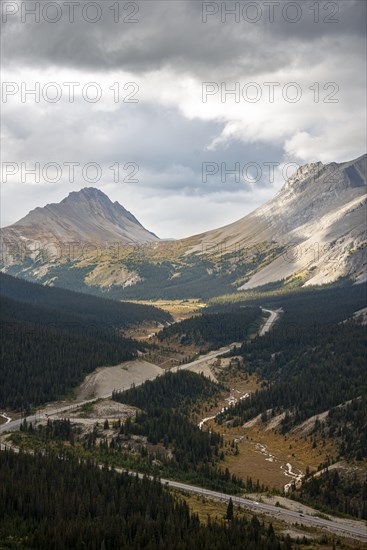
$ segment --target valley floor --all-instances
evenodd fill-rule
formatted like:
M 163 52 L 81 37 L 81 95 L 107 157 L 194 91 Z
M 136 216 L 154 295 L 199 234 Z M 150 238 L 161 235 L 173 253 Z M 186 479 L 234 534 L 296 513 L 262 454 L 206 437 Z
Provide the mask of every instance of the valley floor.
M 320 536 L 324 531 L 341 536 L 347 535 L 358 540 L 367 540 L 367 530 L 365 522 L 322 515 L 317 510 L 285 497 L 279 493 L 287 490 L 292 482 L 299 483 L 307 469 L 315 470 L 327 458 L 335 458 L 336 452 L 332 443 L 313 446 L 307 433 L 293 432 L 282 436 L 277 429 L 281 418 L 276 418 L 264 424 L 258 417 L 242 426 L 232 427 L 216 424 L 215 417 L 222 410 L 231 406 L 239 400 L 244 399 L 261 386 L 260 380 L 231 368 L 231 361 L 241 359 L 235 357 L 229 358 L 221 357 L 229 352 L 236 344 L 232 344 L 199 356 L 199 349 L 192 350 L 195 360 L 172 368 L 171 371 L 186 370 L 201 373 L 215 381 L 221 381 L 229 390 L 223 392 L 222 397 L 214 406 L 201 409 L 196 415 L 200 429 L 216 431 L 223 436 L 225 444 L 224 465 L 230 472 L 245 479 L 250 476 L 261 485 L 265 485 L 279 494 L 264 493 L 246 494 L 246 498 L 232 497 L 234 502 L 243 505 L 246 509 L 262 513 L 276 521 L 282 522 L 282 530 L 312 537 Z M 68 418 L 73 422 L 78 423 L 87 434 L 98 423 L 126 418 L 135 414 L 135 408 L 110 400 L 113 391 L 127 389 L 134 385 L 138 386 L 165 373 L 165 367 L 142 357 L 134 361 L 129 361 L 113 367 L 101 367 L 87 377 L 75 394 L 75 399 L 51 404 L 39 410 L 27 419 L 32 422 L 45 424 L 49 418 L 56 419 Z M 164 480 L 173 488 L 196 495 L 202 499 L 202 505 L 205 499 L 217 502 L 216 509 L 222 509 L 221 501 L 229 501 L 230 495 L 216 494 L 212 491 L 171 480 Z M 2 445 L 9 444 L 9 436 L 5 432 L 18 429 L 21 423 L 20 417 L 14 420 L 4 413 L 0 415 L 0 436 Z M 280 311 L 264 310 L 271 315 L 260 328 L 260 335 L 265 334 L 277 320 Z M 167 348 L 162 351 L 169 363 L 171 351 Z M 145 334 L 141 337 L 151 340 L 155 333 Z M 353 543 L 345 548 L 363 548 Z M 172 350 L 173 357 L 177 357 L 177 350 Z M 194 497 L 189 497 L 191 504 Z M 192 509 L 198 506 L 195 502 Z

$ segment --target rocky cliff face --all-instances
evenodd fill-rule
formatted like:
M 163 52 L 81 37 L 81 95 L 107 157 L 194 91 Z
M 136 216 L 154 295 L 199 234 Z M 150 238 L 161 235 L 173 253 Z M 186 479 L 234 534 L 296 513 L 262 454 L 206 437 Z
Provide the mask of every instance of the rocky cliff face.
M 104 246 L 110 242 L 120 242 L 124 244 L 134 244 L 147 243 L 159 241 L 158 237 L 144 228 L 135 217 L 117 202 L 113 202 L 100 190 L 93 188 L 85 188 L 80 191 L 71 193 L 58 204 L 49 204 L 42 208 L 36 208 L 16 223 L 1 230 L 1 237 L 3 241 L 21 241 L 32 247 L 32 243 L 38 243 L 43 246 L 47 243 L 65 243 L 70 242 L 91 243 Z
M 227 226 L 203 234 L 172 242 L 162 241 L 141 226 L 134 216 L 97 189 L 85 189 L 77 193 L 72 193 L 60 203 L 36 209 L 15 224 L 1 231 L 3 241 L 22 243 L 30 250 L 34 242 L 45 243 L 80 241 L 86 243 L 97 243 L 103 253 L 96 255 L 80 254 L 71 258 L 69 253 L 51 258 L 49 252 L 43 256 L 36 250 L 20 257 L 8 252 L 1 268 L 13 273 L 43 282 L 88 291 L 91 287 L 118 297 L 146 298 L 171 296 L 188 297 L 200 295 L 206 292 L 215 295 L 242 289 L 250 289 L 272 283 L 306 285 L 330 283 L 345 275 L 358 282 L 366 281 L 366 246 L 367 240 L 366 217 L 366 155 L 354 161 L 324 165 L 319 162 L 302 166 L 284 185 L 273 199 L 247 216 Z M 108 243 L 122 244 L 122 249 L 109 250 Z
M 275 243 L 287 248 L 287 252 L 257 271 L 241 288 L 247 289 L 281 280 L 299 274 L 305 277 L 305 284 L 317 284 L 334 281 L 341 276 L 353 275 L 357 280 L 365 280 L 366 274 L 366 188 L 367 155 L 355 160 L 339 164 L 335 163 L 324 165 L 320 162 L 302 166 L 285 184 L 273 199 L 244 218 L 228 226 L 199 236 L 198 242 L 191 251 L 208 250 L 225 245 L 227 250 L 267 243 Z

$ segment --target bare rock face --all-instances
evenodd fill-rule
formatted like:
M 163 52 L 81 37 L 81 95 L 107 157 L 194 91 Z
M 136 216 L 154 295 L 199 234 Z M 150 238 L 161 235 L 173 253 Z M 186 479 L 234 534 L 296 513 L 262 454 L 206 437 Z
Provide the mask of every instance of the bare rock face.
M 133 215 L 117 202 L 113 202 L 100 190 L 93 188 L 85 188 L 80 191 L 71 193 L 58 204 L 50 204 L 42 208 L 38 207 L 14 224 L 1 230 L 1 237 L 3 241 L 22 241 L 31 247 L 32 243 L 65 243 L 69 242 L 90 243 L 98 245 L 105 245 L 110 242 L 119 242 L 123 244 L 132 244 L 147 243 L 159 241 L 158 237 L 144 228 Z
M 137 284 L 152 286 L 169 275 L 159 269 L 156 258 L 170 266 L 169 282 L 176 277 L 178 287 L 181 275 L 204 256 L 210 264 L 207 270 L 209 279 L 214 272 L 220 279 L 223 264 L 214 250 L 237 251 L 230 266 L 233 288 L 250 289 L 271 283 L 296 280 L 305 285 L 316 285 L 333 282 L 341 277 L 349 277 L 358 282 L 367 281 L 366 176 L 367 155 L 352 161 L 325 165 L 320 162 L 307 164 L 301 167 L 286 182 L 273 199 L 242 219 L 224 227 L 174 242 L 159 241 L 158 237 L 144 228 L 133 215 L 116 202 L 112 203 L 106 195 L 97 189 L 88 188 L 72 193 L 60 203 L 37 208 L 15 224 L 1 230 L 1 241 L 7 244 L 6 253 L 0 261 L 1 269 L 50 284 L 59 278 L 70 288 L 74 288 L 75 265 L 81 268 L 84 284 L 102 289 L 133 287 Z M 242 267 L 236 264 L 237 252 L 250 249 L 261 249 L 262 260 L 241 272 Z M 134 263 L 121 261 L 119 250 L 108 251 L 117 243 L 126 248 L 134 248 Z M 82 243 L 76 255 L 67 248 L 61 253 L 57 248 L 60 243 Z M 144 257 L 145 270 L 139 271 L 140 252 Z M 89 245 L 99 248 L 96 254 L 89 254 Z M 154 264 L 154 269 L 149 269 L 149 263 Z
M 355 160 L 339 164 L 335 163 L 324 165 L 320 162 L 305 165 L 299 168 L 295 174 L 287 180 L 282 188 L 273 199 L 247 216 L 228 226 L 200 235 L 192 251 L 211 250 L 216 246 L 224 246 L 228 250 L 234 247 L 244 247 L 268 242 L 294 248 L 291 261 L 283 256 L 275 260 L 255 273 L 240 289 L 248 289 L 284 279 L 300 272 L 313 272 L 305 284 L 320 284 L 334 281 L 342 276 L 351 276 L 359 281 L 366 280 L 366 242 L 367 238 L 366 221 L 366 186 L 367 154 Z

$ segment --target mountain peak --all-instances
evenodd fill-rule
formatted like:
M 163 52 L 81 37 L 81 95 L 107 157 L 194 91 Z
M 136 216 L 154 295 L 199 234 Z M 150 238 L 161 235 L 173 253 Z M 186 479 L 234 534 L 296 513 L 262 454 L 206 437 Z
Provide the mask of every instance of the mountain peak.
M 109 198 L 104 192 L 97 188 L 91 187 L 86 187 L 77 191 L 73 191 L 69 193 L 67 197 L 66 197 L 60 202 L 74 202 L 83 200 L 92 201 L 99 201 L 99 202 L 112 204 L 112 202 Z
M 291 185 L 300 180 L 310 176 L 311 175 L 316 175 L 322 168 L 324 166 L 322 162 L 316 162 L 314 163 L 308 163 L 300 166 L 293 175 L 288 178 L 285 185 L 291 186 Z
M 8 228 L 2 230 L 3 235 L 9 229 L 13 235 L 18 235 L 21 239 L 38 241 L 63 242 L 74 241 L 100 243 L 114 242 L 118 241 L 124 244 L 132 244 L 154 242 L 160 240 L 155 234 L 146 230 L 136 218 L 120 204 L 116 201 L 113 203 L 106 194 L 99 189 L 92 187 L 85 187 L 78 191 L 71 192 L 61 202 L 48 204 L 44 207 L 39 207 L 33 210 L 23 218 Z
M 213 251 L 217 249 L 240 250 L 272 242 L 285 249 L 297 245 L 295 255 L 288 258 L 287 254 L 280 256 L 257 271 L 239 288 L 248 289 L 286 279 L 297 273 L 307 274 L 309 278 L 307 284 L 319 284 L 335 280 L 341 276 L 354 276 L 359 280 L 365 280 L 366 259 L 364 249 L 366 241 L 366 165 L 367 155 L 342 163 L 333 162 L 326 165 L 320 162 L 306 164 L 300 167 L 286 182 L 274 198 L 243 218 L 225 227 L 199 235 L 197 241 L 189 252 L 197 253 L 203 250 Z
M 107 199 L 110 201 L 109 197 L 102 191 L 100 189 L 93 187 L 85 187 L 77 191 L 73 191 L 69 193 L 68 197 L 73 196 L 85 196 L 89 198 L 100 198 Z
M 357 159 L 341 163 L 332 162 L 328 164 L 324 164 L 321 162 L 310 163 L 300 166 L 296 172 L 287 180 L 277 195 L 277 197 L 282 196 L 284 201 L 288 197 L 290 197 L 304 193 L 315 198 L 318 195 L 323 196 L 326 192 L 334 194 L 350 188 L 361 187 L 365 187 L 366 183 L 366 162 L 367 154 Z

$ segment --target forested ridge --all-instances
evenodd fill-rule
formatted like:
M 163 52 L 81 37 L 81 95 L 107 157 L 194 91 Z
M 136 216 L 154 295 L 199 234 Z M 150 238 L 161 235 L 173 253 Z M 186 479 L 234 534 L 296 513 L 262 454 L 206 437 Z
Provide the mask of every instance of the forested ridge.
M 180 344 L 193 344 L 200 345 L 209 343 L 210 347 L 214 349 L 233 342 L 241 342 L 246 339 L 251 333 L 255 331 L 260 321 L 261 315 L 261 311 L 259 307 L 245 307 L 234 311 L 199 315 L 171 325 L 159 332 L 157 336 L 159 340 L 163 341 L 171 337 L 179 338 Z
M 242 315 L 252 315 L 261 304 L 271 308 L 282 308 L 282 313 L 270 332 L 263 336 L 250 341 L 246 338 L 239 338 L 244 342 L 240 351 L 248 371 L 256 374 L 265 381 L 263 389 L 256 392 L 219 417 L 218 422 L 233 417 L 235 424 L 242 423 L 260 414 L 267 419 L 267 410 L 272 409 L 271 415 L 287 412 L 281 426 L 284 433 L 293 426 L 314 415 L 359 396 L 367 391 L 367 377 L 365 329 L 356 323 L 344 321 L 351 318 L 354 312 L 366 306 L 366 285 L 353 285 L 345 280 L 335 284 L 322 287 L 275 293 L 258 290 L 246 293 L 246 301 L 225 302 L 213 299 L 203 315 L 165 328 L 158 336 L 163 339 L 173 334 L 181 335 L 181 343 L 201 343 L 206 335 L 218 330 L 218 342 L 222 344 L 228 334 L 228 341 L 235 341 L 231 336 L 239 336 L 238 325 L 245 327 L 246 323 L 238 323 Z M 221 330 L 226 334 L 222 339 Z
M 182 409 L 183 405 L 186 408 L 202 399 L 206 399 L 218 395 L 223 386 L 213 382 L 203 375 L 194 373 L 187 370 L 183 369 L 176 372 L 167 372 L 163 375 L 153 380 L 149 380 L 137 387 L 133 387 L 122 392 L 114 392 L 113 397 L 115 400 L 141 408 L 146 410 L 150 410 L 157 407 Z
M 367 519 L 367 475 L 359 476 L 355 473 L 348 473 L 332 469 L 304 481 L 300 489 L 294 490 L 291 496 L 296 499 L 304 503 L 317 508 L 326 513 L 333 513 L 337 512 L 355 517 L 359 519 Z
M 1 363 L 0 408 L 5 408 L 29 410 L 30 407 L 61 397 L 82 381 L 85 375 L 100 366 L 111 365 L 134 358 L 142 345 L 121 335 L 121 329 L 132 323 L 146 319 L 166 320 L 169 316 L 159 309 L 131 304 L 123 304 L 53 288 L 47 288 L 0 274 L 0 342 L 1 346 L 0 359 Z
M 289 326 L 280 322 L 270 333 L 242 346 L 241 353 L 250 372 L 255 372 L 262 378 L 268 381 L 267 386 L 251 395 L 249 399 L 242 401 L 218 418 L 219 422 L 231 418 L 235 419 L 235 423 L 242 423 L 259 414 L 267 415 L 266 411 L 271 409 L 273 415 L 286 411 L 286 415 L 282 422 L 282 428 L 284 432 L 306 419 L 359 396 L 367 391 L 367 376 L 365 327 L 351 323 L 327 324 L 316 329 L 311 325 L 299 330 L 291 330 Z
M 340 452 L 340 456 L 348 460 L 362 460 L 367 457 L 367 390 L 361 396 L 341 406 L 332 408 L 323 422 L 317 420 L 314 431 L 320 432 L 323 437 L 327 436 L 338 442 Z
M 168 373 L 138 387 L 122 392 L 114 392 L 113 397 L 116 401 L 136 406 L 141 410 L 137 414 L 134 422 L 128 421 L 121 425 L 120 434 L 114 441 L 114 446 L 119 446 L 124 438 L 132 434 L 146 436 L 149 442 L 154 445 L 161 444 L 168 452 L 164 458 L 161 453 L 159 457 L 163 465 L 169 469 L 185 473 L 186 479 L 190 479 L 219 490 L 236 491 L 246 486 L 260 491 L 260 486 L 256 485 L 249 477 L 245 482 L 221 468 L 220 459 L 224 456 L 221 450 L 223 446 L 223 439 L 217 432 L 201 431 L 191 417 L 193 406 L 200 401 L 206 400 L 219 394 L 221 387 L 204 376 L 188 371 L 183 370 L 175 373 Z
M 84 325 L 91 324 L 110 326 L 121 328 L 137 323 L 149 320 L 164 322 L 172 320 L 170 314 L 153 306 L 111 300 L 60 288 L 41 285 L 0 273 L 0 296 L 14 300 L 23 305 L 28 304 L 37 308 L 37 320 L 41 323 L 46 316 L 46 322 L 57 323 L 59 318 L 61 323 L 71 322 L 75 324 L 79 322 Z
M 57 329 L 10 321 L 1 317 L 0 343 L 1 347 L 0 358 L 1 365 L 0 408 L 20 409 L 27 411 L 33 406 L 57 399 L 63 396 L 82 381 L 85 375 L 100 366 L 117 364 L 123 361 L 135 358 L 139 345 L 135 342 L 107 332 L 95 330 L 91 333 L 90 328 L 86 329 L 86 334 L 82 330 L 74 331 Z
M 220 438 L 219 434 L 201 431 L 189 417 L 189 408 L 200 399 L 206 399 L 219 394 L 219 386 L 203 376 L 183 370 L 176 373 L 167 373 L 138 387 L 122 392 L 114 392 L 112 398 L 117 401 L 138 407 L 143 410 L 137 413 L 135 422 L 127 422 L 121 426 L 120 434 L 126 434 L 147 435 L 149 443 L 156 444 L 160 441 L 167 448 L 171 447 L 175 462 L 182 470 L 187 471 L 194 468 L 199 464 L 209 462 L 219 454 Z
M 203 312 L 214 313 L 235 312 L 243 306 L 261 306 L 272 309 L 282 308 L 285 313 L 283 322 L 289 326 L 301 331 L 304 326 L 309 325 L 316 327 L 331 323 L 338 323 L 352 316 L 354 312 L 367 306 L 367 283 L 355 284 L 347 280 L 341 280 L 335 283 L 318 287 L 305 287 L 294 289 L 267 290 L 260 288 L 232 295 L 215 298 L 209 301 L 208 307 Z
M 186 503 L 173 497 L 159 482 L 97 468 L 91 464 L 70 458 L 62 460 L 52 454 L 48 456 L 20 454 L 2 451 L 0 457 L 0 546 L 22 549 L 59 550 L 86 548 L 90 550 L 137 550 L 143 548 L 147 550 L 192 550 L 194 541 L 196 550 L 232 550 L 245 548 L 251 550 L 283 550 L 292 548 L 289 537 L 285 541 L 279 540 L 272 528 L 267 528 L 254 517 L 250 520 L 234 518 L 230 521 L 212 521 L 205 525 L 201 524 L 197 516 L 191 513 Z

